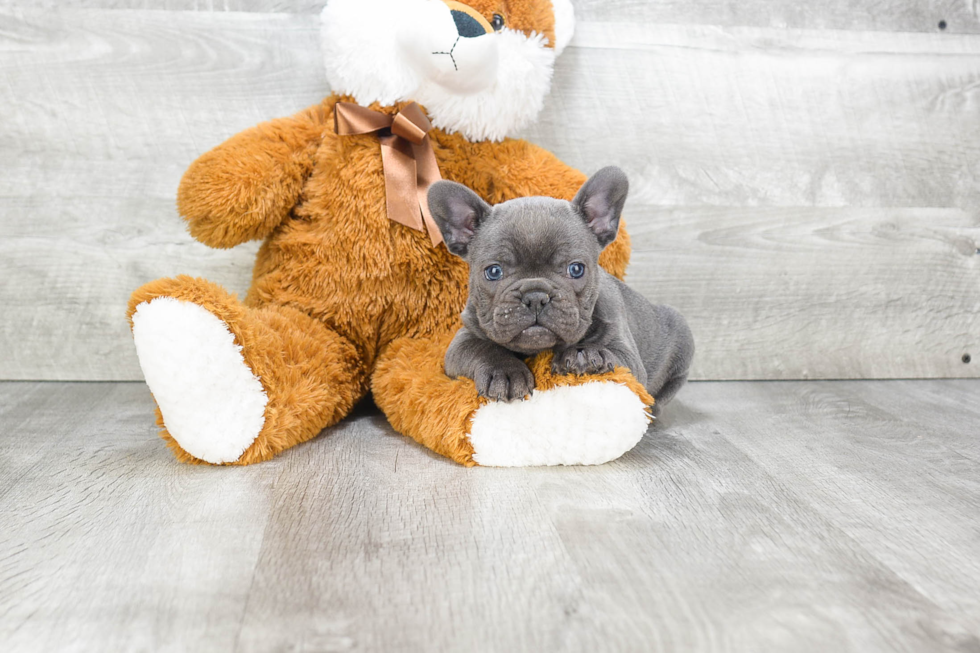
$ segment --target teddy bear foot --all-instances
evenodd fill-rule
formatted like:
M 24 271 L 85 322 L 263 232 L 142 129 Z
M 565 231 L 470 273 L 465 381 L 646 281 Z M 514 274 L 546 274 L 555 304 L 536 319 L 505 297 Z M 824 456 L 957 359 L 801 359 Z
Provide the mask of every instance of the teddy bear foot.
M 236 344 L 234 336 L 222 320 L 198 304 L 163 296 L 138 304 L 132 318 L 134 340 L 145 379 L 158 405 L 168 432 L 181 448 L 195 458 L 213 464 L 237 462 L 263 429 L 268 398 L 262 384 L 245 362 L 240 345 Z
M 628 386 L 606 381 L 594 381 L 580 385 L 556 386 L 543 391 L 537 391 L 527 400 L 515 402 L 490 402 L 477 409 L 472 418 L 469 440 L 473 450 L 473 459 L 478 465 L 503 467 L 565 465 L 598 465 L 617 459 L 637 444 L 649 427 L 649 418 L 643 401 Z
M 367 371 L 352 343 L 320 322 L 293 307 L 268 304 L 249 307 L 215 283 L 202 279 L 183 276 L 150 282 L 133 293 L 128 310 L 140 364 L 158 407 L 158 419 L 162 436 L 181 462 L 224 464 L 250 464 L 271 459 L 281 451 L 312 438 L 344 417 L 367 391 Z

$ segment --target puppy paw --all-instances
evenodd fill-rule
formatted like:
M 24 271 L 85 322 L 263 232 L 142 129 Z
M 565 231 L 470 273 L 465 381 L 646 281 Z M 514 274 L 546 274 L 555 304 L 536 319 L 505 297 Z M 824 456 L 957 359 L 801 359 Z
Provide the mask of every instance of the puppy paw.
M 474 380 L 479 395 L 493 400 L 510 402 L 517 399 L 521 399 L 531 394 L 534 387 L 534 376 L 526 364 L 521 361 L 515 359 L 501 364 L 484 366 L 479 369 Z
M 583 346 L 585 347 L 571 347 L 560 351 L 556 351 L 552 363 L 552 371 L 557 374 L 599 374 L 612 371 L 616 365 L 620 364 L 618 359 L 613 352 L 605 348 Z

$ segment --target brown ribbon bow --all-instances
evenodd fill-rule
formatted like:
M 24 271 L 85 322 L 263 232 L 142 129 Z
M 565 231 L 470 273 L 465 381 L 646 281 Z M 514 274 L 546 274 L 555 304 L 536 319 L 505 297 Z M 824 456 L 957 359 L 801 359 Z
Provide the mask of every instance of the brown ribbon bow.
M 337 102 L 334 111 L 335 132 L 340 136 L 364 134 L 389 129 L 389 133 L 379 134 L 385 180 L 387 214 L 389 219 L 416 230 L 427 231 L 434 247 L 443 241 L 441 232 L 433 220 L 427 202 L 428 188 L 442 177 L 427 133 L 433 126 L 419 105 L 413 102 L 392 116 L 351 103 Z

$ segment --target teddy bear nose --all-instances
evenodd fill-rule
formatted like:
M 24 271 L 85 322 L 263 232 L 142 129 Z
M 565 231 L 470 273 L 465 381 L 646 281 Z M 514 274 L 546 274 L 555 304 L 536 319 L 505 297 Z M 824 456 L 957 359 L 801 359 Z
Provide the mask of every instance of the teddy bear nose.
M 544 306 L 550 302 L 550 297 L 548 293 L 539 291 L 533 291 L 527 293 L 522 296 L 522 303 L 537 314 L 538 314 L 542 311 Z
M 471 15 L 463 11 L 454 9 L 451 13 L 457 29 L 459 36 L 466 38 L 473 38 L 482 36 L 488 33 L 486 29 Z

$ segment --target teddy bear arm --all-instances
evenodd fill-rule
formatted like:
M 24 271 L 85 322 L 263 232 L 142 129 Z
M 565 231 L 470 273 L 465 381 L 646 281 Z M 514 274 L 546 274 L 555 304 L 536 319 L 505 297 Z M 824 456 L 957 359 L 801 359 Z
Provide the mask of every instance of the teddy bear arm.
M 178 210 L 187 222 L 191 236 L 212 247 L 227 248 L 252 240 L 265 238 L 280 224 L 296 204 L 306 180 L 313 168 L 316 150 L 322 139 L 327 116 L 323 108 L 317 105 L 293 116 L 270 121 L 245 130 L 198 158 L 185 172 L 178 190 Z

